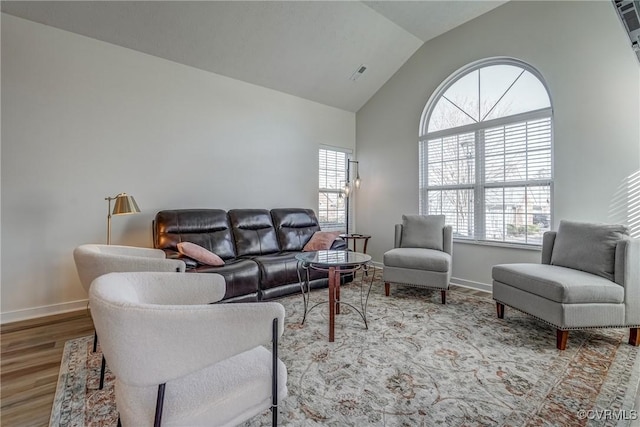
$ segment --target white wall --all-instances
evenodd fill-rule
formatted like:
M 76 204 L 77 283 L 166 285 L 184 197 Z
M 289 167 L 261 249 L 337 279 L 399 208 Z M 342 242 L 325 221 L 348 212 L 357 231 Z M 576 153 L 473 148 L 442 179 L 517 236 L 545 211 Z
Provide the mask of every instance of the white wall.
M 2 13 L 2 154 L 1 158 L 2 222 L 2 322 L 81 307 L 87 297 L 78 281 L 71 250 L 84 242 L 105 242 L 107 206 L 104 197 L 126 191 L 135 197 L 143 213 L 135 215 L 113 217 L 112 243 L 151 246 L 151 222 L 156 212 L 163 209 L 208 207 L 225 209 L 238 208 L 309 207 L 317 210 L 317 149 L 323 144 L 355 149 L 355 114 L 316 103 L 14 17 Z
M 554 229 L 561 219 L 607 222 L 635 223 L 635 233 L 640 234 L 640 211 L 633 211 L 629 197 L 640 199 L 640 184 L 632 191 L 629 177 L 640 170 L 640 67 L 611 2 L 519 2 L 510 2 L 427 43 L 399 70 L 357 114 L 357 144 L 363 184 L 358 195 L 358 232 L 371 233 L 370 252 L 376 261 L 381 261 L 383 252 L 393 246 L 393 224 L 400 222 L 402 213 L 418 213 L 418 130 L 421 114 L 430 96 L 442 81 L 466 64 L 487 57 L 506 56 L 521 59 L 539 70 L 549 86 L 554 108 L 554 154 L 555 190 L 553 217 Z M 454 282 L 488 287 L 491 282 L 491 268 L 494 264 L 508 262 L 539 262 L 541 252 L 454 243 Z

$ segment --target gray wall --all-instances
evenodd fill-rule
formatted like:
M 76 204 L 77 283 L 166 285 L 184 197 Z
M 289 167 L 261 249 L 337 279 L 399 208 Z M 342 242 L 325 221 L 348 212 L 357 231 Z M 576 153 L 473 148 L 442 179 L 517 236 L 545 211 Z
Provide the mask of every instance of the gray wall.
M 514 57 L 529 63 L 540 71 L 550 89 L 554 110 L 554 229 L 561 219 L 635 224 L 634 234 L 640 234 L 640 212 L 632 210 L 630 198 L 640 198 L 640 185 L 631 181 L 640 171 L 640 67 L 611 2 L 518 2 L 508 3 L 425 44 L 413 56 L 357 114 L 356 137 L 363 185 L 358 195 L 358 232 L 371 233 L 370 252 L 376 261 L 381 261 L 383 252 L 393 246 L 393 224 L 400 222 L 402 213 L 418 213 L 418 129 L 421 115 L 428 99 L 441 82 L 461 67 L 478 59 L 500 56 Z M 456 243 L 454 247 L 454 282 L 488 288 L 491 281 L 491 265 L 507 262 L 539 262 L 540 251 Z
M 151 246 L 151 221 L 158 210 L 176 208 L 317 207 L 317 151 L 320 144 L 355 149 L 355 114 L 189 67 L 141 53 L 3 14 L 2 19 L 2 194 L 2 281 L 2 322 L 84 307 L 86 296 L 78 280 L 72 257 L 73 247 L 88 242 L 105 242 L 107 207 L 104 197 L 126 191 L 135 197 L 143 213 L 113 217 L 112 243 Z

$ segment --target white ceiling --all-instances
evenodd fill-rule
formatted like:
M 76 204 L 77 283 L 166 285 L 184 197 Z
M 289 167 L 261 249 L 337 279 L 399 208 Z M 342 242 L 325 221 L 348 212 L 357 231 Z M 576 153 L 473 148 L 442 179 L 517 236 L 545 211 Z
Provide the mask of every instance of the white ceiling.
M 402 65 L 423 43 L 506 2 L 502 1 L 451 1 L 438 1 L 171 1 L 2 1 L 2 11 L 20 17 L 226 76 L 280 91 L 349 111 L 357 111 Z M 355 82 L 349 78 L 361 64 L 368 66 L 366 72 Z

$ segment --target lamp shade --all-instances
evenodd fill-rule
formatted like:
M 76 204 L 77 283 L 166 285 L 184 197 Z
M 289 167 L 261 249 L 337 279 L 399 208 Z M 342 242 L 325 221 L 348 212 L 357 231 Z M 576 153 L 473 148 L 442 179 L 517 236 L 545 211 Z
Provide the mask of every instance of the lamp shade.
M 128 195 L 125 193 L 119 193 L 115 198 L 114 207 L 112 213 L 114 215 L 118 215 L 138 213 L 141 212 L 133 196 Z

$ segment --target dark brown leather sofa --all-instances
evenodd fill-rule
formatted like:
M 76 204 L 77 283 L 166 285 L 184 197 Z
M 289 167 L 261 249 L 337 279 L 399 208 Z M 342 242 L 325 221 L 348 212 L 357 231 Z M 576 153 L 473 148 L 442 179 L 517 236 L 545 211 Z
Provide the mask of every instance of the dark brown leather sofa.
M 315 232 L 321 230 L 314 210 L 293 208 L 269 209 L 235 209 L 227 211 L 216 209 L 194 209 L 164 210 L 157 213 L 153 225 L 154 246 L 165 251 L 168 257 L 183 259 L 187 264 L 188 272 L 206 273 L 213 272 L 221 274 L 226 279 L 226 292 L 224 300 L 230 302 L 243 302 L 267 300 L 280 297 L 300 291 L 295 255 L 300 252 Z M 225 265 L 217 267 L 200 264 L 178 253 L 177 244 L 181 242 L 191 242 L 199 245 L 218 255 L 225 261 Z M 312 288 L 326 287 L 328 283 L 327 272 L 310 270 L 310 284 Z M 336 239 L 331 249 L 346 249 L 346 242 Z M 351 274 L 342 277 L 343 283 L 353 280 Z

